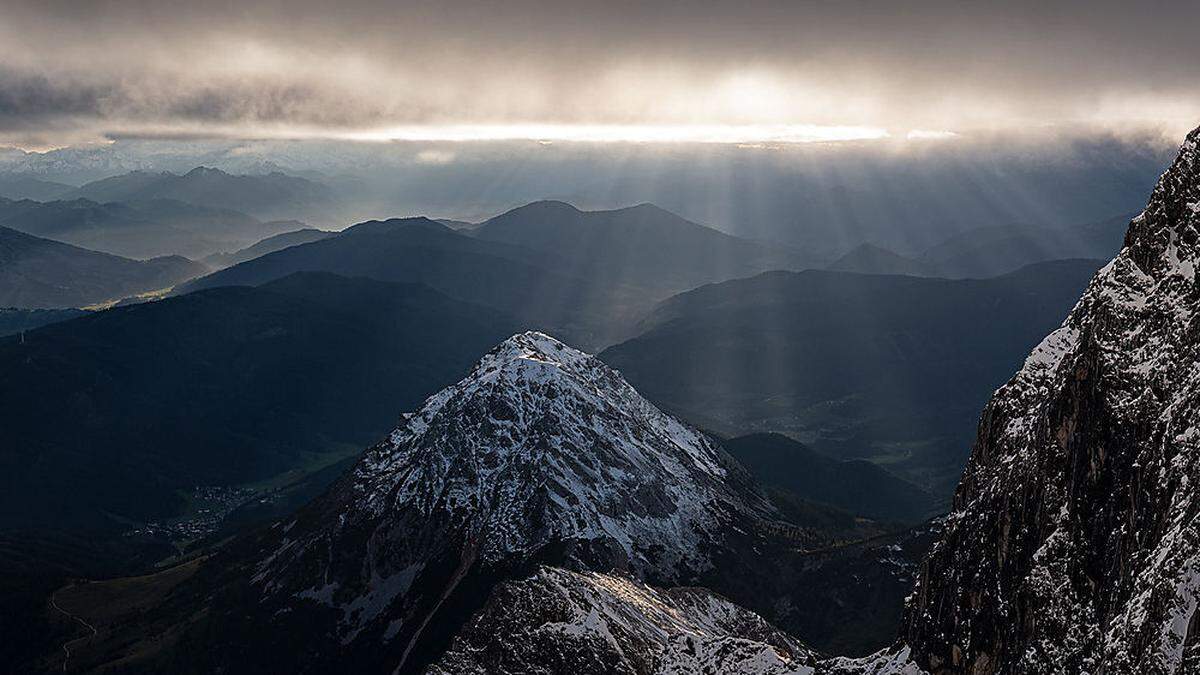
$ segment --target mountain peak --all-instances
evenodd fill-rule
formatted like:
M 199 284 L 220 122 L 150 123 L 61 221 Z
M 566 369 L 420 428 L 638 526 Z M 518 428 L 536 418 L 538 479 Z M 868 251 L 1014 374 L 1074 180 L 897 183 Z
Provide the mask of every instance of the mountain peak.
M 229 174 L 217 168 L 201 166 L 197 166 L 186 173 L 183 177 L 225 176 Z
M 341 483 L 278 531 L 279 541 L 265 549 L 252 581 L 267 602 L 290 606 L 303 597 L 340 611 L 336 629 L 346 645 L 364 633 L 389 643 L 419 639 L 420 623 L 392 621 L 429 607 L 431 594 L 450 593 L 457 581 L 447 581 L 447 571 L 459 568 L 458 578 L 491 579 L 539 562 L 579 569 L 619 570 L 654 583 L 694 582 L 735 554 L 729 538 L 752 531 L 760 517 L 775 515 L 763 497 L 727 467 L 722 451 L 707 437 L 654 407 L 603 362 L 540 332 L 524 332 L 506 339 L 482 358 L 467 377 L 427 399 L 382 442 L 367 451 Z
M 499 217 L 511 214 L 522 213 L 566 214 L 573 215 L 583 212 L 573 205 L 567 202 L 559 200 L 547 200 L 536 201 L 511 209 L 500 216 Z
M 1186 136 L 1181 148 L 1181 155 L 1190 155 L 1194 157 L 1197 152 L 1200 152 L 1200 127 L 1197 127 Z
M 1194 248 L 1197 235 L 1196 221 L 1200 213 L 1200 128 L 1196 128 L 1185 140 L 1176 159 L 1159 180 L 1144 211 L 1132 220 L 1125 239 L 1125 246 L 1132 249 L 1132 258 L 1144 272 L 1149 273 L 1164 263 L 1170 266 L 1178 262 L 1181 247 Z
M 592 358 L 586 354 L 575 349 L 544 333 L 536 331 L 529 331 L 511 336 L 481 359 L 477 371 L 489 372 L 500 368 L 515 367 L 520 368 L 530 365 L 552 368 L 560 371 L 577 370 L 587 365 L 587 361 Z
M 703 475 L 703 480 L 716 480 L 726 475 L 715 446 L 705 437 L 658 410 L 635 391 L 618 373 L 596 359 L 543 333 L 531 331 L 511 336 L 482 358 L 468 377 L 428 399 L 420 410 L 408 416 L 383 445 L 364 460 L 364 475 L 387 476 L 422 452 L 437 455 L 437 460 L 459 461 L 465 447 L 477 445 L 490 455 L 488 463 L 496 467 L 531 462 L 530 468 L 544 475 L 546 468 L 587 475 L 554 478 L 562 489 L 601 486 L 610 481 L 632 485 L 670 466 L 672 475 L 663 477 L 664 486 Z M 558 496 L 586 510 L 605 500 L 563 495 Z M 460 436 L 453 445 L 442 445 L 447 433 Z M 542 462 L 559 463 L 563 466 L 547 467 Z
M 415 217 L 392 218 L 384 220 L 373 220 L 361 222 L 351 226 L 342 231 L 343 234 L 352 233 L 371 233 L 375 234 L 386 233 L 411 228 L 417 228 L 432 231 L 452 232 L 452 230 L 443 224 L 423 216 L 413 216 Z
M 650 202 L 643 202 L 623 208 L 614 209 L 614 211 L 622 212 L 656 214 L 664 214 L 676 218 L 680 218 L 680 216 L 657 205 Z

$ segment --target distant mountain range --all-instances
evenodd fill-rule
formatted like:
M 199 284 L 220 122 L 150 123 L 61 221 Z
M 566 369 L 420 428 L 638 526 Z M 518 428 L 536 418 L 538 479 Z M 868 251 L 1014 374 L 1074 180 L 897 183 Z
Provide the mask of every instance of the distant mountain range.
M 691 222 L 651 204 L 606 211 L 582 211 L 564 202 L 544 201 L 526 205 L 486 221 L 469 231 L 477 239 L 523 246 L 541 253 L 541 265 L 565 267 L 575 274 L 611 286 L 625 285 L 657 291 L 676 292 L 714 281 L 735 278 L 773 269 L 800 269 L 811 266 L 815 262 L 800 251 L 781 245 L 767 245 L 743 239 Z
M 606 275 L 619 283 L 635 279 L 652 249 L 667 253 L 666 267 L 650 281 L 673 279 L 670 290 L 677 291 L 717 279 L 733 278 L 764 270 L 824 267 L 838 271 L 986 279 L 1041 260 L 1108 257 L 1118 248 L 1127 216 L 1068 228 L 1056 217 L 1037 225 L 996 224 L 1001 211 L 951 221 L 953 211 L 930 217 L 940 222 L 911 222 L 907 228 L 860 227 L 855 219 L 878 220 L 888 215 L 905 221 L 918 218 L 917 213 L 900 213 L 905 200 L 892 200 L 886 210 L 875 204 L 862 213 L 863 204 L 879 198 L 849 186 L 833 186 L 824 194 L 812 194 L 799 212 L 811 231 L 786 231 L 795 214 L 754 234 L 774 242 L 766 248 L 746 239 L 734 239 L 744 250 L 731 254 L 732 241 L 717 242 L 716 231 L 686 241 L 670 236 L 697 226 L 672 214 L 683 228 L 675 232 L 663 213 L 649 215 L 650 205 L 605 211 L 580 211 L 562 202 L 536 202 L 480 223 L 441 218 L 445 226 L 496 241 L 556 249 L 551 255 L 580 264 L 588 273 Z M 342 225 L 344 214 L 385 213 L 412 207 L 379 205 L 375 198 L 361 193 L 361 181 L 328 178 L 329 184 L 280 172 L 275 164 L 247 167 L 269 173 L 236 175 L 202 165 L 184 173 L 134 171 L 89 182 L 79 189 L 16 173 L 0 175 L 0 198 L 7 180 L 10 195 L 41 200 L 135 203 L 168 200 L 225 211 L 230 228 L 237 229 L 230 212 L 258 220 L 295 220 Z M 136 216 L 156 223 L 157 234 L 111 231 L 104 235 L 76 238 L 6 223 L 16 229 L 130 257 L 180 254 L 197 259 L 216 253 L 229 253 L 286 228 L 265 228 L 236 237 L 218 227 L 179 230 L 178 216 L 149 212 Z M 729 210 L 713 219 L 726 232 L 738 232 L 748 214 Z M 852 222 L 843 229 L 819 236 L 831 223 L 849 218 Z M 638 226 L 639 214 L 656 223 L 650 231 Z M 1110 200 L 1096 199 L 1089 213 Z M 896 239 L 900 228 L 912 239 Z M 688 266 L 687 254 L 701 262 Z M 591 245 L 598 250 L 582 254 Z
M 914 276 L 957 278 L 988 278 L 1008 273 L 1030 264 L 1052 260 L 1073 259 L 1109 259 L 1121 249 L 1128 224 L 1135 214 L 1130 213 L 1083 225 L 1064 227 L 1037 226 L 1020 224 L 983 227 L 956 234 L 929 248 L 916 257 L 907 257 L 873 244 L 861 244 L 826 267 L 830 270 L 878 274 L 900 274 Z
M 75 186 L 40 179 L 24 174 L 0 173 L 0 198 L 15 200 L 51 201 L 59 199 L 77 189 Z
M 1110 260 L 1122 248 L 1124 237 L 1130 221 L 1137 213 L 1127 213 L 1099 221 L 1070 227 L 1041 227 L 1026 225 L 996 226 L 972 230 L 953 236 L 922 253 L 919 260 L 942 276 L 954 278 L 985 278 L 1010 272 L 1025 265 L 1043 261 L 1074 258 Z
M 209 268 L 177 255 L 147 260 L 132 260 L 30 235 L 0 226 L 0 307 L 35 308 L 68 308 L 113 301 L 142 292 L 163 289 L 204 273 Z
M 327 215 L 334 205 L 335 196 L 328 187 L 306 179 L 277 172 L 261 175 L 233 175 L 220 170 L 201 166 L 183 174 L 136 171 L 90 182 L 60 198 L 65 199 L 86 199 L 100 203 L 115 202 L 137 202 L 167 199 L 205 207 L 239 211 L 263 220 L 309 219 L 316 215 Z
M 31 234 L 131 258 L 147 258 L 168 255 L 182 255 L 192 258 L 200 258 L 214 253 L 239 249 L 264 237 L 304 227 L 297 221 L 262 221 L 237 211 L 195 205 L 172 199 L 100 203 L 86 199 L 77 199 L 46 202 L 0 200 L 0 225 Z
M 589 144 L 560 144 L 537 153 L 520 152 L 521 143 L 472 146 L 450 144 L 441 148 L 460 160 L 449 164 L 415 162 L 407 144 L 282 141 L 194 141 L 178 144 L 128 139 L 93 147 L 74 146 L 42 153 L 0 153 L 0 170 L 75 185 L 139 169 L 182 174 L 198 166 L 216 167 L 233 175 L 280 171 L 326 185 L 337 193 L 342 218 L 319 219 L 297 214 L 265 214 L 230 206 L 264 219 L 298 219 L 324 229 L 395 214 L 429 214 L 476 222 L 519 205 L 541 199 L 560 199 L 590 210 L 647 202 L 745 239 L 781 242 L 821 257 L 822 266 L 859 244 L 869 242 L 911 257 L 957 233 L 975 228 L 1021 222 L 1054 227 L 1093 221 L 1140 208 L 1149 189 L 1173 158 L 1175 149 L 1154 139 L 1071 133 L 1062 129 L 1029 135 L 1027 128 L 1016 134 L 971 133 L 946 143 L 906 143 L 914 152 L 893 152 L 893 144 L 792 145 L 787 151 L 710 143 L 664 150 L 653 143 L 606 153 Z M 522 162 L 513 163 L 514 151 L 522 154 Z
M 458 231 L 424 218 L 372 221 L 351 227 L 334 237 L 278 251 L 196 280 L 181 291 L 227 285 L 257 285 L 297 271 L 322 271 L 394 281 L 425 283 L 449 295 L 500 309 L 531 326 L 557 332 L 589 347 L 600 347 L 628 334 L 630 328 L 655 302 L 694 285 L 783 266 L 802 266 L 803 256 L 723 234 L 648 205 L 613 211 L 584 212 L 562 203 L 540 202 L 498 216 L 469 231 Z
M 821 453 L 838 458 L 868 458 L 941 495 L 948 495 L 967 451 L 980 409 L 989 393 L 1005 381 L 1031 346 L 1061 321 L 1101 262 L 1079 260 L 1037 264 L 1005 276 L 984 280 L 952 280 L 815 271 L 777 272 L 706 286 L 676 296 L 658 306 L 641 325 L 640 336 L 605 350 L 599 358 L 617 368 L 654 401 L 698 424 L 730 434 L 758 431 L 785 431 Z

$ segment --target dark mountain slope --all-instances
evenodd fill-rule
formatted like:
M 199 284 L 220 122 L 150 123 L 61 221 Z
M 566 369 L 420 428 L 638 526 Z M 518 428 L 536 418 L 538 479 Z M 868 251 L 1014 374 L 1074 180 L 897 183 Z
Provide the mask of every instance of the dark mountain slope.
M 17 334 L 47 325 L 79 317 L 85 314 L 85 310 L 73 309 L 34 309 L 0 308 L 0 336 Z
M 811 271 L 798 273 L 778 272 L 699 288 L 663 302 L 644 324 L 646 331 L 637 338 L 605 350 L 599 357 L 617 368 L 656 402 L 705 426 L 730 434 L 762 430 L 784 431 L 827 456 L 873 459 L 936 493 L 948 493 L 957 477 L 982 404 L 1039 338 L 1061 320 L 1100 263 L 1096 261 L 1063 261 L 1032 266 L 1010 275 L 987 280 L 953 280 Z
M 26 333 L 23 345 L 16 335 L 0 341 L 0 407 L 6 411 L 0 437 L 0 527 L 97 528 L 103 535 L 131 528 L 133 524 L 178 513 L 184 504 L 176 491 L 200 485 L 237 485 L 296 468 L 318 454 L 361 447 L 393 426 L 396 414 L 460 375 L 482 349 L 513 329 L 512 323 L 491 310 L 453 300 L 424 287 L 311 274 L 292 276 L 261 288 L 223 288 L 147 304 L 114 309 Z
M 203 259 L 204 263 L 215 270 L 226 268 L 289 247 L 322 240 L 337 233 L 311 228 L 305 228 L 274 235 L 263 239 L 248 247 L 233 252 L 213 254 Z
M 937 500 L 916 486 L 892 475 L 875 464 L 862 460 L 839 461 L 821 455 L 781 434 L 763 433 L 743 436 L 723 441 L 722 445 L 763 485 L 781 488 L 807 500 L 826 504 L 873 519 L 894 522 L 917 522 L 925 520 L 937 511 Z
M 0 307 L 37 308 L 69 308 L 117 300 L 133 294 L 169 287 L 205 272 L 207 268 L 200 264 L 178 256 L 141 260 L 132 260 L 30 235 L 0 226 Z

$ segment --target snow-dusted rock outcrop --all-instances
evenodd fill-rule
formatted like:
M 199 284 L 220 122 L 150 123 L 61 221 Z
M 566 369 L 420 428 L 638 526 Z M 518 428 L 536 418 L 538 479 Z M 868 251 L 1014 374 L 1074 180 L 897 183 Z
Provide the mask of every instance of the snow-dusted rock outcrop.
M 431 668 L 430 675 L 515 675 L 534 672 L 557 673 L 633 673 L 649 675 L 812 675 L 816 657 L 801 643 L 746 610 L 702 588 L 657 589 L 627 577 L 542 567 L 531 578 L 499 585 L 485 609 L 457 636 L 450 650 Z
M 1159 181 L 1143 214 L 1132 221 L 1121 253 L 1097 275 L 1066 321 L 1033 351 L 1018 374 L 997 392 L 983 414 L 977 441 L 941 539 L 925 563 L 909 608 L 903 638 L 915 662 L 935 673 L 1200 673 L 1200 522 L 1200 318 L 1200 287 L 1195 276 L 1200 254 L 1200 129 L 1189 134 L 1175 162 Z

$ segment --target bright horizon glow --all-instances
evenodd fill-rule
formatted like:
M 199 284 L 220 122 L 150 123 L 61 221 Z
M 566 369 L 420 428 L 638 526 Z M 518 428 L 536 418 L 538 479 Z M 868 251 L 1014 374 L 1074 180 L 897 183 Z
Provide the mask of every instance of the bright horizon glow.
M 934 130 L 914 129 L 907 132 L 906 139 L 911 140 L 943 140 L 956 138 L 960 135 L 952 131 Z
M 709 124 L 701 125 L 537 124 L 474 124 L 468 125 L 451 125 L 405 126 L 344 134 L 342 138 L 361 141 L 415 141 L 422 142 L 445 141 L 452 142 L 524 140 L 548 142 L 588 142 L 759 144 L 792 144 L 885 139 L 891 137 L 887 130 L 879 127 L 800 124 L 727 125 Z

